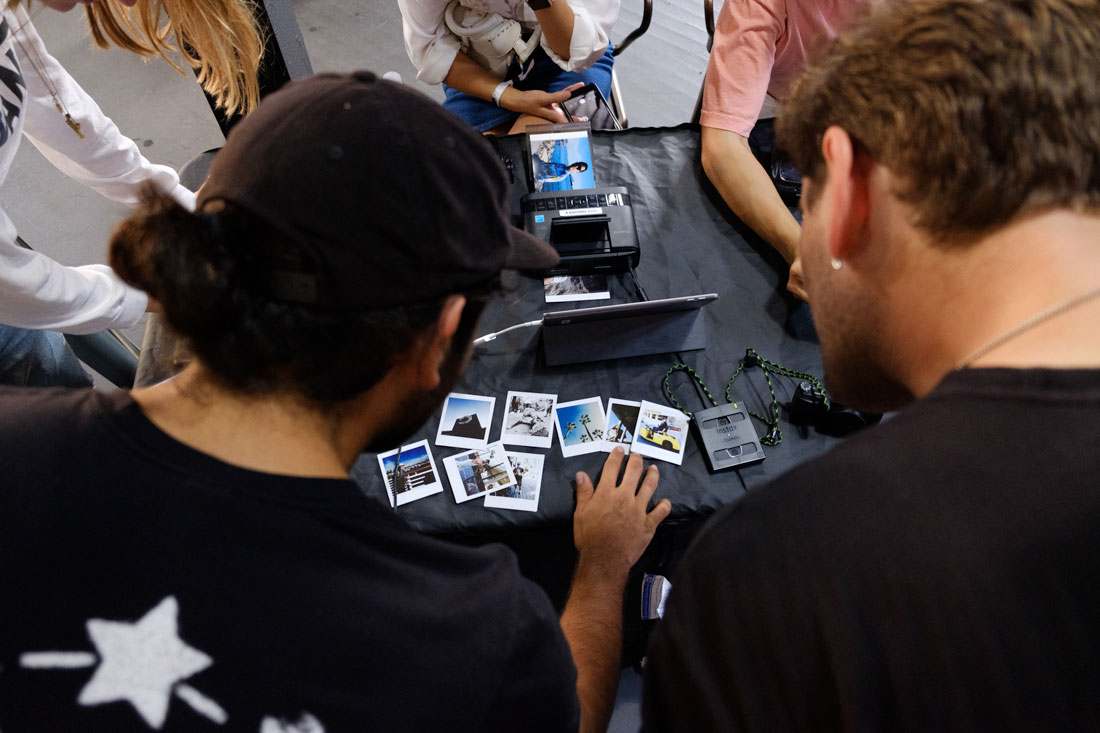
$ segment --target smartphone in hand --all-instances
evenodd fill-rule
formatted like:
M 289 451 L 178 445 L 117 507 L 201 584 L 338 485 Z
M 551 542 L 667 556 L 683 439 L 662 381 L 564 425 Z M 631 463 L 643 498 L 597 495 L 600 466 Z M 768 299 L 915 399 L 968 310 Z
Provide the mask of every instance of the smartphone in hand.
M 609 104 L 595 84 L 589 84 L 573 91 L 569 99 L 562 103 L 563 110 L 567 119 L 571 122 L 589 121 L 592 129 L 617 130 L 622 129 Z

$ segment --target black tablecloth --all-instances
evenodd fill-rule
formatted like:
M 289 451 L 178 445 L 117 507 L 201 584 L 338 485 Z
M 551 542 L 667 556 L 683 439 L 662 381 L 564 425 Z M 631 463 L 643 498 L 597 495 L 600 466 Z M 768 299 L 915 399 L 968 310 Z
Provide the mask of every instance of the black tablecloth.
M 683 353 L 686 360 L 701 374 L 717 399 L 722 400 L 722 389 L 748 347 L 792 369 L 821 373 L 821 358 L 807 307 L 785 293 L 786 268 L 779 256 L 734 218 L 701 171 L 698 127 L 687 126 L 592 133 L 597 185 L 624 185 L 630 190 L 642 251 L 637 276 L 651 299 L 716 291 L 721 298 L 704 309 L 708 331 L 707 349 Z M 543 363 L 537 328 L 512 332 L 478 348 L 455 392 L 497 397 L 490 440 L 498 439 L 508 390 L 556 393 L 560 402 L 592 397 L 667 402 L 660 383 L 676 357 L 663 355 L 551 368 Z M 603 452 L 565 459 L 556 440 L 550 449 L 513 448 L 547 455 L 538 513 L 485 508 L 480 498 L 457 505 L 449 491 L 396 508 L 397 513 L 424 532 L 455 537 L 500 537 L 569 526 L 573 509 L 574 473 L 583 469 L 595 478 L 606 456 Z M 674 506 L 670 523 L 695 524 L 732 499 L 828 448 L 833 439 L 811 432 L 804 436 L 784 421 L 782 444 L 766 449 L 764 463 L 710 475 L 693 433 L 681 467 L 662 462 L 658 497 L 668 497 Z M 541 281 L 506 272 L 504 295 L 488 307 L 478 333 L 492 332 L 574 304 L 545 304 Z M 733 393 L 758 414 L 770 411 L 770 395 L 760 369 L 750 369 L 736 379 Z M 519 214 L 519 197 L 528 190 L 524 173 L 523 136 L 511 136 L 497 141 L 500 152 L 515 161 L 514 214 Z M 364 455 L 352 473 L 368 495 L 388 504 L 375 455 Z M 433 445 L 440 417 L 437 413 L 407 444 L 427 437 L 441 473 L 443 458 L 463 451 Z M 685 376 L 673 377 L 675 396 L 689 411 L 706 407 Z M 638 299 L 628 275 L 611 277 L 612 303 Z M 781 403 L 788 400 L 795 387 L 794 379 L 778 378 L 773 380 Z

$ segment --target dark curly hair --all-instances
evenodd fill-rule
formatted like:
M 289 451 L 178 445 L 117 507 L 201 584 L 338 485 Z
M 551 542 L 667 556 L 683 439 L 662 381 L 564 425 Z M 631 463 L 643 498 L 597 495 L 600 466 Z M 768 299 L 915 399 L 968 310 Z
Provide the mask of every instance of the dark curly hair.
M 213 377 L 230 389 L 248 394 L 293 393 L 317 403 L 342 402 L 366 391 L 387 373 L 397 356 L 420 338 L 431 337 L 445 299 L 397 308 L 347 313 L 284 302 L 265 296 L 257 285 L 257 271 L 272 268 L 293 271 L 306 265 L 297 246 L 245 209 L 226 204 L 198 213 L 189 212 L 167 195 L 145 188 L 139 210 L 117 228 L 111 240 L 110 264 L 124 281 L 146 292 L 161 305 L 166 323 L 188 342 L 195 355 Z M 500 285 L 496 280 L 470 294 L 451 348 L 466 349 L 485 304 Z

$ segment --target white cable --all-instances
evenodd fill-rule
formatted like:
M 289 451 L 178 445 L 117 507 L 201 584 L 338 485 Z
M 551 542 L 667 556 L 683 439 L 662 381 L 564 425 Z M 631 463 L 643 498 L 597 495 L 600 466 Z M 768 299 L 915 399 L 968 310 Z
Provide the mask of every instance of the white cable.
M 542 319 L 516 324 L 496 332 L 490 333 L 476 338 L 473 343 L 476 345 L 487 343 L 495 339 L 502 334 L 518 329 L 542 325 Z

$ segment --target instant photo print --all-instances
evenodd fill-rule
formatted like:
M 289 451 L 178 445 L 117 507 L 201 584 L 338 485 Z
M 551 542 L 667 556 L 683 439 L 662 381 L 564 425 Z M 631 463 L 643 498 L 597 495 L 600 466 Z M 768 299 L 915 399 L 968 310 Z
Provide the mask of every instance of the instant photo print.
M 448 447 L 467 448 L 478 448 L 487 446 L 496 398 L 490 397 L 452 393 L 445 400 L 436 439 L 436 445 Z
M 512 468 L 515 479 L 515 485 L 485 495 L 484 507 L 534 512 L 538 511 L 538 506 L 543 472 L 544 456 L 539 454 L 518 452 L 507 452 L 506 455 Z
M 500 440 L 505 444 L 549 448 L 553 440 L 554 407 L 557 399 L 556 395 L 550 394 L 509 391 L 505 404 L 505 411 Z
M 632 446 L 632 451 L 651 458 L 681 465 L 687 441 L 690 421 L 689 417 L 681 411 L 656 403 L 641 401 L 639 418 Z
M 640 402 L 622 400 L 613 398 L 609 400 L 606 415 L 606 430 L 603 450 L 610 453 L 616 446 L 624 449 L 625 453 L 629 454 L 636 430 L 641 404 Z
M 590 124 L 583 122 L 532 126 L 527 129 L 526 138 L 531 189 L 536 192 L 559 192 L 594 188 L 596 184 L 590 136 Z
M 544 290 L 546 303 L 608 300 L 611 296 L 607 275 L 564 275 L 544 278 Z
M 423 440 L 377 456 L 391 506 L 401 506 L 415 500 L 443 492 L 443 485 L 427 440 Z
M 602 451 L 604 442 L 605 418 L 602 401 L 599 397 L 557 404 L 555 409 L 557 430 L 562 453 L 565 458 Z
M 517 483 L 502 443 L 497 442 L 486 447 L 444 458 L 443 462 L 456 503 L 462 503 L 498 490 L 509 489 Z

